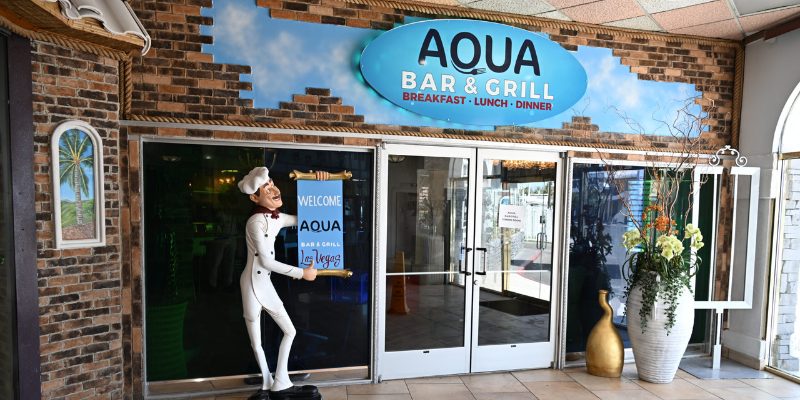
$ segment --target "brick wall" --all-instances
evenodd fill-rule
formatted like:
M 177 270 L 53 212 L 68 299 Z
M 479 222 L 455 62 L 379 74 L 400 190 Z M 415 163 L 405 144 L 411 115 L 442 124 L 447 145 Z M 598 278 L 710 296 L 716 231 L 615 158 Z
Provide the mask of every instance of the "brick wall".
M 328 24 L 343 25 L 353 27 L 386 30 L 393 28 L 394 24 L 403 22 L 405 14 L 401 11 L 393 8 L 349 3 L 338 1 L 293 1 L 271 0 L 257 0 L 257 6 L 272 9 L 271 17 L 278 18 Z
M 46 43 L 32 42 L 34 136 L 34 164 L 36 223 L 38 255 L 37 260 L 41 334 L 40 341 L 42 398 L 49 399 L 121 398 L 123 393 L 122 323 L 120 245 L 118 136 L 119 130 L 118 61 Z M 53 193 L 51 170 L 50 142 L 54 128 L 63 120 L 78 119 L 90 123 L 102 138 L 105 188 L 106 246 L 56 251 L 54 242 Z
M 680 150 L 680 144 L 668 137 L 631 135 L 607 132 L 602 135 L 575 135 L 575 129 L 544 129 L 513 127 L 501 127 L 491 131 L 476 131 L 367 124 L 361 119 L 341 119 L 323 111 L 312 114 L 290 108 L 306 102 L 302 97 L 286 93 L 286 102 L 277 109 L 253 108 L 252 100 L 239 98 L 239 90 L 252 90 L 252 83 L 241 81 L 239 74 L 250 74 L 250 66 L 215 63 L 211 55 L 202 53 L 202 44 L 212 43 L 214 38 L 200 34 L 201 26 L 213 24 L 213 19 L 200 15 L 202 7 L 212 7 L 212 0 L 138 0 L 130 2 L 153 39 L 153 51 L 146 56 L 134 58 L 132 65 L 133 89 L 131 95 L 130 119 L 162 121 L 166 119 L 193 122 L 235 121 L 242 125 L 280 124 L 295 127 L 340 127 L 358 131 L 424 131 L 433 134 L 452 134 L 517 138 L 582 146 L 607 145 L 623 147 L 629 146 Z M 519 27 L 548 34 L 568 50 L 580 45 L 610 48 L 640 79 L 694 84 L 703 94 L 702 104 L 710 131 L 702 135 L 703 149 L 715 150 L 730 142 L 732 129 L 735 45 L 716 41 L 702 43 L 679 37 L 664 36 L 657 39 L 639 38 L 624 34 L 590 33 L 577 30 L 539 26 L 528 23 Z M 294 1 L 258 0 L 257 5 L 269 8 L 271 17 L 318 23 L 388 29 L 408 16 L 437 17 L 412 11 L 332 0 L 300 0 Z

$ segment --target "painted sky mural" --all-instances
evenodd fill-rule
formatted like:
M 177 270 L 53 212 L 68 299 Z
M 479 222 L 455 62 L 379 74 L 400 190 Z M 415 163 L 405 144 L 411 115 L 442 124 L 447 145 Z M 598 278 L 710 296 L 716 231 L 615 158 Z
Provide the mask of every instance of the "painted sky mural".
M 277 19 L 270 18 L 268 9 L 256 6 L 254 0 L 226 0 L 204 10 L 203 14 L 214 18 L 214 26 L 204 27 L 203 34 L 214 36 L 214 44 L 204 46 L 204 51 L 214 56 L 214 62 L 249 65 L 253 73 L 241 79 L 253 82 L 253 90 L 240 92 L 241 97 L 253 99 L 255 107 L 276 109 L 281 101 L 290 101 L 291 95 L 304 93 L 306 87 L 330 88 L 333 96 L 342 97 L 344 104 L 354 106 L 356 114 L 364 115 L 367 123 L 478 129 L 492 129 L 486 126 L 470 126 L 433 119 L 415 114 L 398 107 L 379 96 L 364 82 L 358 69 L 358 61 L 363 47 L 384 31 Z M 574 115 L 590 116 L 603 132 L 669 134 L 662 121 L 672 122 L 687 100 L 701 95 L 692 84 L 647 81 L 638 79 L 609 49 L 581 46 L 573 54 L 585 69 L 588 76 L 588 87 L 583 98 L 570 109 L 556 116 L 526 125 L 539 128 L 559 128 Z M 695 115 L 699 114 L 699 106 L 692 105 L 689 111 Z M 407 23 L 420 20 L 407 18 Z M 623 110 L 627 118 L 623 118 L 619 110 Z

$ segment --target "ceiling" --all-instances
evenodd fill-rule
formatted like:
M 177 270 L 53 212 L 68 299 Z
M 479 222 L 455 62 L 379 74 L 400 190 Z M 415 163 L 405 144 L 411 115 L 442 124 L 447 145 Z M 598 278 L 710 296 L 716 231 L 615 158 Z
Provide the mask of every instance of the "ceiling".
M 741 40 L 746 36 L 776 25 L 786 20 L 800 16 L 800 0 L 417 0 L 423 2 L 456 6 L 534 16 L 546 18 L 652 31 Z

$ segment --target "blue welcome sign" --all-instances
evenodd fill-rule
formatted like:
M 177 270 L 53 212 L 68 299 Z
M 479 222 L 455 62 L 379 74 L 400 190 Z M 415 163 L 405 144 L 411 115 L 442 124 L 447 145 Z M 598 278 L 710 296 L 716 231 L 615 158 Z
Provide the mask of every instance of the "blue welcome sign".
M 343 215 L 342 182 L 338 180 L 334 181 L 297 180 L 298 209 L 298 266 L 309 266 L 313 260 L 315 268 L 322 269 L 343 269 L 344 260 L 343 255 Z
M 383 97 L 404 109 L 433 118 L 471 125 L 519 125 L 546 119 L 567 110 L 583 97 L 587 84 L 586 72 L 574 56 L 556 43 L 535 33 L 502 24 L 472 20 L 435 20 L 412 23 L 390 30 L 369 43 L 363 51 L 360 64 L 362 74 L 367 83 Z

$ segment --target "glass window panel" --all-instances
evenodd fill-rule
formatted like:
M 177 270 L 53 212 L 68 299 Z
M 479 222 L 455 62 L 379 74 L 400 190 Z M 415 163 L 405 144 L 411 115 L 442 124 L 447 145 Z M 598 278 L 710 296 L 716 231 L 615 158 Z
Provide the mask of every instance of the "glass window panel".
M 464 343 L 464 313 L 465 291 L 464 286 L 454 274 L 437 274 L 435 275 L 396 275 L 387 277 L 387 306 L 385 343 L 386 351 L 398 351 L 461 347 Z M 397 291 L 404 291 L 400 295 Z
M 731 266 L 732 270 L 727 276 L 729 280 L 727 284 L 730 300 L 735 301 L 744 301 L 746 268 L 747 254 L 747 246 L 748 242 L 755 239 L 756 227 L 749 227 L 750 206 L 751 202 L 750 195 L 752 180 L 749 175 L 734 175 L 731 179 L 735 179 L 736 193 L 736 208 L 735 213 L 731 212 L 732 218 L 735 224 L 732 234 L 732 239 L 735 246 L 733 249 Z
M 475 276 L 481 283 L 480 292 L 478 345 L 488 345 L 548 341 L 549 331 L 554 226 L 556 163 L 524 160 L 485 160 L 482 170 L 482 208 L 481 246 L 487 249 L 486 254 L 476 253 L 476 271 L 483 271 L 485 261 L 486 276 Z M 513 227 L 499 224 L 501 212 L 507 215 L 511 212 L 517 216 L 519 226 Z
M 780 153 L 789 153 L 800 152 L 800 135 L 794 134 L 800 130 L 800 101 L 795 99 L 786 120 L 781 139 Z
M 246 262 L 244 226 L 253 206 L 251 201 L 237 189 L 236 183 L 255 166 L 268 166 L 273 179 L 281 190 L 284 203 L 283 212 L 296 215 L 296 184 L 287 177 L 292 170 L 352 171 L 354 179 L 343 182 L 345 266 L 355 273 L 351 279 L 319 278 L 315 282 L 297 281 L 279 274 L 272 274 L 272 281 L 297 330 L 289 363 L 289 370 L 309 370 L 369 365 L 370 350 L 370 293 L 372 260 L 373 154 L 366 152 L 331 151 L 158 143 L 145 143 L 143 151 L 146 346 L 147 380 L 152 381 L 239 375 L 259 372 L 243 319 L 239 279 Z M 262 343 L 270 366 L 274 371 L 281 332 L 269 317 L 262 313 Z M 276 243 L 276 255 L 279 260 L 295 266 L 297 262 L 297 228 L 283 229 Z
M 711 300 L 711 281 L 712 239 L 717 227 L 714 223 L 715 213 L 715 199 L 719 189 L 719 175 L 700 174 L 700 197 L 699 210 L 706 210 L 698 213 L 698 226 L 704 238 L 705 246 L 695 254 L 703 261 L 700 265 L 694 278 L 695 283 L 694 290 L 696 301 L 706 301 Z M 707 340 L 706 336 L 709 326 L 709 318 L 714 316 L 712 311 L 696 310 L 695 315 L 694 329 L 689 343 L 699 343 Z
M 394 351 L 454 347 L 464 346 L 465 281 L 459 270 L 464 268 L 464 249 L 467 241 L 468 177 L 469 159 L 453 158 L 391 155 L 388 172 L 387 270 L 387 305 L 385 341 L 386 351 Z
M 609 290 L 608 301 L 612 309 L 612 319 L 621 334 L 625 347 L 631 347 L 628 339 L 625 311 L 625 278 L 630 270 L 625 264 L 626 251 L 622 243 L 622 234 L 635 226 L 629 215 L 635 216 L 638 222 L 643 210 L 655 200 L 657 188 L 652 177 L 656 169 L 643 166 L 610 166 L 602 164 L 574 164 L 571 191 L 568 294 L 567 327 L 567 352 L 583 352 L 590 332 L 603 313 L 598 303 L 598 290 Z M 686 173 L 677 196 L 673 216 L 678 227 L 685 226 L 690 201 L 691 175 Z M 695 326 L 692 342 L 704 340 L 705 320 L 701 319 Z M 701 202 L 710 202 L 713 191 L 701 192 Z M 699 281 L 702 274 L 698 276 L 698 285 L 707 285 L 707 271 L 705 281 Z M 630 210 L 626 208 L 623 199 L 628 199 Z M 705 315 L 705 311 L 699 311 L 696 315 Z

